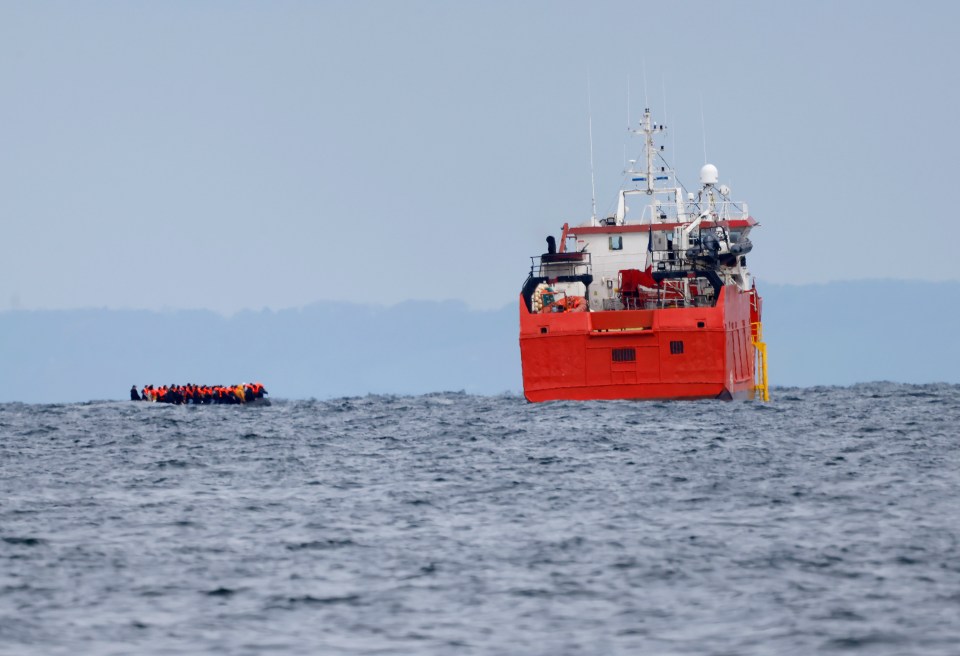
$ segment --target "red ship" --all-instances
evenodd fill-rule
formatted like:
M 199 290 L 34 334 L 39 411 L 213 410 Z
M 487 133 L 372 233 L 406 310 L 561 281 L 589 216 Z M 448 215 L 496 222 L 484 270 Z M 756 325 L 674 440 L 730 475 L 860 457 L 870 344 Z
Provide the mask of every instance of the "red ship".
M 762 340 L 762 301 L 745 261 L 752 248 L 748 235 L 757 224 L 744 203 L 731 201 L 729 188 L 719 184 L 717 168 L 707 163 L 700 171 L 700 189 L 692 193 L 683 188 L 653 141 L 666 127 L 653 123 L 648 109 L 636 134 L 644 137 L 645 165 L 638 169 L 634 159 L 626 175 L 630 185 L 620 190 L 615 215 L 576 226 L 564 224 L 559 244 L 548 236 L 548 252 L 532 258 L 531 270 L 519 297 L 520 343 L 525 398 L 532 402 L 555 400 L 745 398 L 768 400 L 766 347 Z M 648 197 L 650 203 L 632 216 L 626 200 L 635 195 Z

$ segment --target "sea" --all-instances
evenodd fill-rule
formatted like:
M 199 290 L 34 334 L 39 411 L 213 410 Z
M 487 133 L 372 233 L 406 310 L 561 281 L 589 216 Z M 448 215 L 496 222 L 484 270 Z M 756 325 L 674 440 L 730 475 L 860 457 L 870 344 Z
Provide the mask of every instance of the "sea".
M 0 404 L 0 654 L 445 654 L 717 654 L 960 654 L 960 386 L 877 383 L 846 387 L 774 388 L 771 402 L 564 402 L 529 404 L 517 396 L 477 396 L 460 393 L 275 402 L 271 407 L 174 406 L 126 401 L 55 405 Z

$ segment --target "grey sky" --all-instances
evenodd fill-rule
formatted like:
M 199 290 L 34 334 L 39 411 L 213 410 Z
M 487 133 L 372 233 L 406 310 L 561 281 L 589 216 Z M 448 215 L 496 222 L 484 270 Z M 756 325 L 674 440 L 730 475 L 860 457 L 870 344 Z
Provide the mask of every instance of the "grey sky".
M 591 80 L 598 208 L 610 210 L 623 168 L 628 76 L 634 120 L 644 108 L 644 78 L 655 118 L 668 124 L 667 154 L 691 186 L 702 162 L 701 95 L 703 99 L 708 159 L 761 223 L 749 261 L 761 284 L 864 278 L 960 279 L 947 249 L 954 233 L 952 199 L 958 149 L 957 5 L 943 2 L 752 2 L 447 3 L 439 2 L 5 2 L 0 10 L 0 308 L 203 307 L 229 313 L 241 308 L 296 306 L 323 299 L 391 303 L 406 299 L 462 299 L 475 308 L 499 307 L 515 299 L 529 262 L 564 221 L 581 222 L 590 214 L 587 79 Z

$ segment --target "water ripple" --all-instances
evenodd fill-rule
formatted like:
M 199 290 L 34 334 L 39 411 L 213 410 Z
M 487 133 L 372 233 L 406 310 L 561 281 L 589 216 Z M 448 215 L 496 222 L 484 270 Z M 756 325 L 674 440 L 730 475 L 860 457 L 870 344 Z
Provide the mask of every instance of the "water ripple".
M 222 653 L 465 654 L 803 654 L 833 652 L 954 654 L 960 641 L 960 567 L 955 556 L 960 545 L 960 444 L 960 386 L 879 383 L 842 388 L 776 389 L 774 403 L 556 403 L 531 405 L 514 396 L 476 397 L 460 393 L 285 402 L 258 409 L 171 407 L 148 404 L 0 405 L 0 654 Z

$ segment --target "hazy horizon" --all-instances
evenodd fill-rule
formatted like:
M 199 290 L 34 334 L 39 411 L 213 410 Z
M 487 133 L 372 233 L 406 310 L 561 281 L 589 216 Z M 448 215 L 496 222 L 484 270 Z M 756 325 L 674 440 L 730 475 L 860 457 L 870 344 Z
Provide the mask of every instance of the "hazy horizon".
M 0 311 L 0 359 L 5 374 L 0 378 L 0 401 L 43 402 L 125 398 L 130 385 L 202 382 L 210 384 L 259 380 L 278 398 L 330 398 L 371 394 L 416 394 L 461 390 L 475 394 L 521 393 L 518 304 L 511 301 L 494 310 L 474 310 L 461 300 L 444 301 L 407 301 L 387 306 L 330 301 L 281 310 L 246 310 L 227 317 L 210 310 L 167 311 L 119 309 Z M 942 299 L 960 297 L 960 282 L 932 283 L 888 280 L 800 285 L 764 285 L 764 336 L 769 348 L 770 380 L 773 386 L 846 385 L 884 380 L 908 383 L 960 383 L 960 344 L 951 333 L 960 318 L 960 309 Z M 901 315 L 926 328 L 924 340 L 904 340 Z
M 224 318 L 230 318 L 243 313 L 297 311 L 319 304 L 330 303 L 352 305 L 362 308 L 388 309 L 407 304 L 425 303 L 438 304 L 458 304 L 473 312 L 493 312 L 515 307 L 525 275 L 521 272 L 515 296 L 503 301 L 499 306 L 478 307 L 471 304 L 468 299 L 458 298 L 408 298 L 382 302 L 327 298 L 319 298 L 296 305 L 282 306 L 246 306 L 225 312 L 214 308 L 194 306 L 168 306 L 160 307 L 138 306 L 112 306 L 107 304 L 66 307 L 30 307 L 20 306 L 0 309 L 0 314 L 7 312 L 47 312 L 97 310 L 120 311 L 138 311 L 160 313 L 193 312 L 210 312 Z M 758 290 L 763 297 L 765 287 L 769 285 L 774 288 L 809 288 L 821 286 L 867 283 L 893 283 L 910 282 L 934 284 L 960 282 L 949 280 L 908 279 L 891 277 L 879 277 L 875 278 L 856 278 L 820 281 L 807 283 L 776 283 L 760 280 L 756 281 Z

